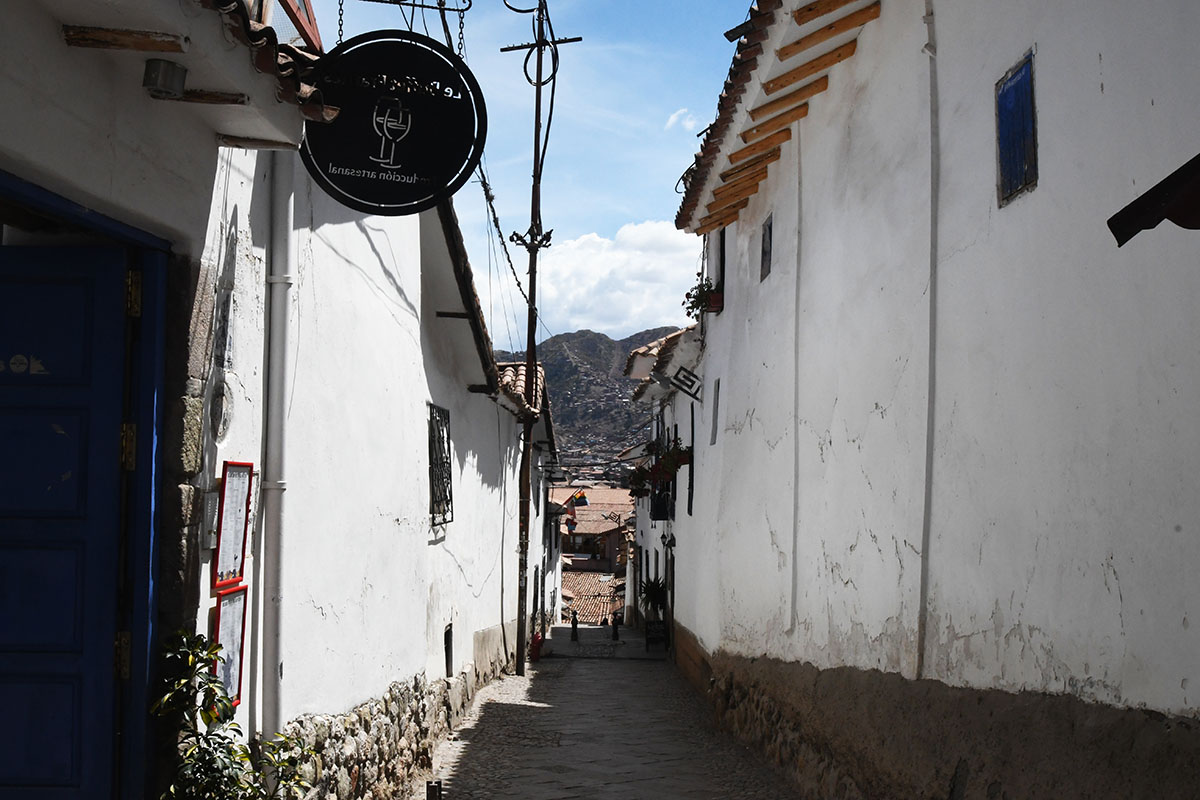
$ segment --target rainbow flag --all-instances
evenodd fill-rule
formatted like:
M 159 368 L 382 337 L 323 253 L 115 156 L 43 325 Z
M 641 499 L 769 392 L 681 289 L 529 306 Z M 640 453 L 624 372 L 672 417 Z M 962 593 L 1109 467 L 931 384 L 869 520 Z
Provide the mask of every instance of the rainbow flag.
M 581 489 L 571 498 L 575 506 L 588 506 L 589 504 L 585 493 L 583 489 Z

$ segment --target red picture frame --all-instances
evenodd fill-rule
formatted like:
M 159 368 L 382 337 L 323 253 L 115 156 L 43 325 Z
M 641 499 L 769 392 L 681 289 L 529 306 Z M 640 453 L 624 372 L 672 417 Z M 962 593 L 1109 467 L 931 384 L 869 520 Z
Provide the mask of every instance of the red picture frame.
M 214 618 L 214 640 L 222 646 L 222 655 L 225 660 L 214 663 L 213 670 L 219 676 L 234 707 L 240 704 L 241 694 L 245 627 L 248 595 L 246 585 L 240 585 L 217 593 L 217 601 Z
M 253 463 L 225 461 L 223 465 L 217 523 L 217 541 L 211 564 L 211 581 L 213 590 L 240 584 L 244 575 L 246 542 L 249 528 L 253 480 Z

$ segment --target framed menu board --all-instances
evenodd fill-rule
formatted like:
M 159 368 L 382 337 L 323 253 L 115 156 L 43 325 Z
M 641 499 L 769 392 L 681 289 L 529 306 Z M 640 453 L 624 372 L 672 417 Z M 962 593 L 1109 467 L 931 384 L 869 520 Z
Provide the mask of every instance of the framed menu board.
M 249 522 L 253 463 L 224 461 L 217 525 L 217 545 L 212 564 L 212 583 L 214 588 L 232 586 L 241 582 L 244 572 L 245 549 Z
M 222 646 L 222 655 L 225 661 L 216 663 L 216 670 L 227 694 L 235 707 L 240 701 L 246 609 L 247 587 L 243 585 L 218 592 L 215 620 L 216 642 Z

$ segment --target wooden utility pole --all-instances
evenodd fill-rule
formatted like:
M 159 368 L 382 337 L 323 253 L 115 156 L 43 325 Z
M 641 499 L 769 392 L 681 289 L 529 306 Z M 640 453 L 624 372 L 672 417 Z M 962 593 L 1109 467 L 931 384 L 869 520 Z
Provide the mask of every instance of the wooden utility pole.
M 526 76 L 535 88 L 532 189 L 531 196 L 530 228 L 524 236 L 514 233 L 511 239 L 527 248 L 529 258 L 528 316 L 526 353 L 525 396 L 527 408 L 523 421 L 522 444 L 519 479 L 519 535 L 516 667 L 517 675 L 525 675 L 525 663 L 527 624 L 526 604 L 527 592 L 527 571 L 532 487 L 531 472 L 533 427 L 536 420 L 537 361 L 535 339 L 537 327 L 536 292 L 536 274 L 538 251 L 549 246 L 551 231 L 542 231 L 540 190 L 543 154 L 542 131 L 542 88 L 556 76 L 545 77 L 544 58 L 547 49 L 555 50 L 559 44 L 581 41 L 581 37 L 546 40 L 547 13 L 546 0 L 538 0 L 537 8 L 529 11 L 536 14 L 536 42 L 502 48 L 500 52 L 533 51 L 525 57 L 527 66 L 529 55 L 536 55 L 535 75 L 531 78 L 526 67 Z

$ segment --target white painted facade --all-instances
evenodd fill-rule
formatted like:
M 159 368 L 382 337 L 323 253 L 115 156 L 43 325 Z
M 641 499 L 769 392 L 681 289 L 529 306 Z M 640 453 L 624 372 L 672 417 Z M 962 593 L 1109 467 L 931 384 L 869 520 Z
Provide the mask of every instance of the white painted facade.
M 757 192 L 727 231 L 724 311 L 705 315 L 704 398 L 697 406 L 695 515 L 677 517 L 677 618 L 711 651 L 889 671 L 964 686 L 1071 693 L 1090 700 L 1196 716 L 1199 586 L 1190 576 L 1200 562 L 1200 505 L 1192 484 L 1200 466 L 1200 429 L 1188 422 L 1200 384 L 1198 235 L 1166 223 L 1118 249 L 1104 222 L 1196 153 L 1200 18 L 1185 0 L 1132 5 L 1111 0 L 1057 4 L 933 1 L 931 60 L 924 0 L 883 0 L 881 17 L 859 29 L 855 56 L 828 69 L 829 89 L 816 95 Z M 1032 50 L 1039 165 L 1038 185 L 1001 207 L 997 202 L 996 82 Z M 749 120 L 745 110 L 768 100 L 761 83 L 807 59 L 781 63 L 773 51 L 831 20 L 796 27 L 786 3 L 774 24 L 703 196 L 702 208 Z M 773 219 L 771 274 L 760 280 L 761 224 Z M 719 234 L 708 234 L 708 274 L 716 276 Z
M 208 634 L 215 601 L 199 494 L 214 491 L 224 460 L 255 463 L 245 582 L 249 597 L 238 721 L 247 735 L 262 731 L 264 686 L 273 669 L 264 667 L 263 509 L 269 264 L 281 245 L 272 239 L 272 219 L 286 202 L 272 190 L 272 160 L 283 165 L 284 183 L 293 186 L 285 416 L 287 436 L 282 531 L 281 723 L 305 713 L 339 714 L 386 693 L 391 683 L 467 673 L 475 661 L 511 657 L 516 647 L 520 422 L 487 391 L 486 360 L 464 312 L 478 315 L 469 278 L 456 281 L 456 255 L 437 209 L 403 218 L 373 218 L 341 207 L 313 186 L 294 152 L 220 148 L 220 135 L 298 144 L 304 121 L 296 102 L 282 102 L 278 76 L 257 72 L 249 48 L 233 39 L 229 14 L 191 1 L 120 0 L 91 4 L 47 0 L 13 5 L 0 36 L 0 99 L 9 110 L 0 121 L 0 186 L 4 246 L 81 245 L 127 248 L 132 268 L 146 262 L 144 313 L 137 323 L 139 342 L 128 358 L 136 375 L 128 392 L 141 424 L 126 516 L 96 522 L 105 538 L 129 537 L 128 585 L 119 585 L 115 569 L 61 593 L 77 592 L 77 608 L 128 591 L 130 607 L 106 616 L 100 651 L 86 654 L 108 672 L 91 676 L 77 716 L 109 734 L 115 701 L 95 687 L 122 680 L 123 742 L 94 742 L 85 728 L 53 732 L 80 752 L 95 751 L 100 786 L 122 764 L 121 798 L 143 796 L 147 788 L 151 699 L 156 695 L 162 648 L 177 621 Z M 164 32 L 187 37 L 188 88 L 245 93 L 245 105 L 215 106 L 150 99 L 141 84 L 146 52 L 67 47 L 63 24 Z M 430 522 L 429 403 L 449 410 L 454 521 L 437 527 Z M 545 468 L 553 457 L 545 421 L 536 425 L 528 577 L 544 562 Z M 119 627 L 132 631 L 130 677 L 116 676 L 112 648 Z M 13 723 L 63 726 L 49 714 Z M 444 652 L 446 626 L 452 626 L 452 655 Z M 123 319 L 125 308 L 102 309 Z M 0 466 L 18 469 L 11 455 Z
M 369 217 L 342 208 L 311 183 L 298 158 L 291 157 L 295 184 L 295 280 L 291 293 L 282 594 L 282 717 L 343 711 L 383 693 L 390 682 L 423 672 L 430 680 L 446 676 L 445 629 L 453 626 L 453 673 L 472 672 L 476 633 L 490 631 L 515 649 L 520 422 L 487 395 L 467 391 L 484 380 L 466 319 L 438 318 L 436 312 L 463 310 L 436 210 L 410 217 Z M 223 460 L 260 462 L 264 446 L 264 389 L 262 377 L 267 254 L 255 235 L 261 219 L 252 194 L 266 183 L 270 159 L 243 151 L 222 150 L 204 267 L 232 271 L 232 297 L 226 358 L 223 433 L 213 444 L 211 463 L 218 473 Z M 436 527 L 430 522 L 429 403 L 449 410 L 453 482 L 453 522 Z M 542 502 L 531 520 L 529 568 L 542 563 Z M 261 559 L 253 560 L 249 572 L 261 582 Z

